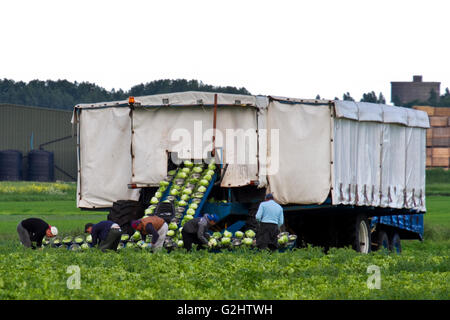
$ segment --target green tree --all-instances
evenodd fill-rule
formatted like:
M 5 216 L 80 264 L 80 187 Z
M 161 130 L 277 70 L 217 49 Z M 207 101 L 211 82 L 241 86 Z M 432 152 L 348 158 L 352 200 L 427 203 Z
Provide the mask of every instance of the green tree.
M 404 104 L 403 106 L 407 107 L 418 106 L 422 105 L 423 106 L 429 106 L 446 107 L 450 107 L 450 92 L 449 88 L 446 88 L 444 94 L 439 97 L 439 100 L 438 98 L 438 94 L 433 90 L 430 91 L 430 95 L 428 100 L 427 101 L 423 101 L 415 100 Z
M 372 103 L 385 104 L 386 102 L 386 101 L 382 93 L 380 92 L 378 96 L 378 98 L 374 91 L 370 91 L 372 92 L 364 93 L 362 99 L 359 101 L 364 102 L 368 102 Z
M 395 106 L 399 106 L 401 105 L 401 101 L 399 97 L 396 95 L 393 97 L 392 98 L 391 102 L 392 100 L 392 102 Z
M 370 91 L 372 92 L 364 93 L 363 96 L 360 101 L 362 102 L 377 103 L 378 101 L 377 97 L 374 91 Z
M 222 87 L 203 84 L 202 81 L 181 79 L 172 80 L 166 79 L 158 80 L 147 83 L 134 86 L 128 91 L 118 90 L 113 89 L 109 91 L 95 84 L 87 82 L 70 82 L 66 80 L 48 81 L 33 80 L 28 83 L 20 82 L 16 82 L 12 80 L 4 79 L 0 81 L 0 103 L 8 103 L 37 106 L 62 109 L 71 109 L 74 105 L 82 103 L 92 103 L 106 101 L 124 100 L 129 96 L 136 96 L 185 91 L 200 91 L 230 93 L 248 95 L 251 93 L 244 88 L 238 88 L 230 86 Z
M 351 96 L 349 92 L 345 93 L 343 95 L 343 100 L 346 101 L 355 101 Z
M 450 107 L 450 91 L 448 87 L 447 87 L 444 94 L 440 96 L 440 98 L 437 104 L 437 106 L 442 107 Z
M 431 89 L 430 92 L 429 98 L 428 100 L 428 104 L 432 106 L 437 106 L 438 98 L 438 94 L 433 90 L 435 89 Z

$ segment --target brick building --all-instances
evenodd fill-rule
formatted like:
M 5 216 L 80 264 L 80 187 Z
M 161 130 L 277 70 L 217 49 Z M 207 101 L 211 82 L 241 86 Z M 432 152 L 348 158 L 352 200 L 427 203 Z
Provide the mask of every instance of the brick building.
M 400 105 L 415 101 L 419 101 L 423 102 L 428 101 L 430 97 L 430 94 L 433 90 L 436 94 L 436 98 L 439 99 L 440 93 L 440 82 L 422 82 L 422 75 L 415 75 L 412 82 L 391 82 L 391 102 L 393 102 Z

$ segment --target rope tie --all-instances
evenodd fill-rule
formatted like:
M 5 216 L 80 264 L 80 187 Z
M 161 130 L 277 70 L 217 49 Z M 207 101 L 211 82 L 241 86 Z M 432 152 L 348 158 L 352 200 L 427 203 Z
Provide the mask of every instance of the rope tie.
M 404 192 L 404 205 L 406 208 L 408 204 L 407 203 L 407 194 L 406 187 L 403 192 Z
M 372 205 L 374 202 L 374 195 L 375 191 L 374 193 L 374 187 L 376 186 L 372 185 L 372 195 L 371 193 L 372 199 Z

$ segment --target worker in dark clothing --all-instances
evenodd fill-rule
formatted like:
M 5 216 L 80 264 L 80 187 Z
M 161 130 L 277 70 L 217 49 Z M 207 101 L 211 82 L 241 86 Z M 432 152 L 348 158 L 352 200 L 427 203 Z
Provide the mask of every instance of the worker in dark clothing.
M 195 218 L 185 223 L 182 230 L 182 236 L 185 250 L 186 248 L 189 252 L 192 248 L 192 244 L 197 244 L 197 250 L 202 249 L 204 245 L 208 245 L 208 240 L 210 237 L 209 233 L 207 232 L 210 226 L 214 225 L 218 220 L 218 216 L 214 214 L 205 214 L 203 217 Z
M 89 223 L 85 225 L 85 232 L 91 234 L 92 238 L 92 245 L 96 247 L 98 243 L 98 248 L 104 252 L 107 250 L 112 250 L 116 251 L 121 238 L 122 232 L 119 225 L 111 221 L 107 220 L 108 221 L 102 221 L 96 224 Z
M 157 216 L 149 216 L 138 220 L 134 220 L 131 224 L 133 228 L 141 233 L 142 240 L 145 240 L 146 235 L 152 235 L 151 247 L 154 249 L 162 248 L 168 230 L 168 226 L 164 219 Z
M 258 210 L 256 215 L 256 219 L 260 224 L 258 230 L 256 234 L 256 246 L 260 249 L 264 249 L 268 248 L 275 251 L 278 247 L 277 237 L 280 232 L 280 227 L 284 224 L 283 208 L 279 204 L 274 201 L 274 196 L 270 193 L 265 196 L 265 201 L 261 203 Z
M 17 231 L 19 235 L 19 239 L 24 246 L 28 248 L 36 249 L 36 247 L 40 248 L 44 237 L 52 238 L 58 234 L 58 231 L 56 227 L 50 225 L 43 220 L 38 218 L 29 218 L 20 222 L 17 227 Z M 33 245 L 32 242 L 36 242 L 36 246 Z

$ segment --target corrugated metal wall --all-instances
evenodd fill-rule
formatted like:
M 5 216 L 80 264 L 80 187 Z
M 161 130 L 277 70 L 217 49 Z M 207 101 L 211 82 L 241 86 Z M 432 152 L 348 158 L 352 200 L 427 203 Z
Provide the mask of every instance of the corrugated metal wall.
M 65 181 L 75 181 L 77 169 L 76 144 L 76 137 L 72 137 L 45 145 L 43 145 L 49 142 L 67 137 L 72 136 L 72 126 L 70 122 L 72 115 L 72 111 L 50 109 L 6 104 L 0 104 L 0 150 L 20 150 L 25 157 L 31 149 L 31 143 L 33 143 L 33 148 L 38 149 L 42 144 L 42 149 L 54 152 L 55 172 L 55 179 Z M 26 175 L 25 167 L 28 165 L 27 156 L 24 159 L 24 174 Z

